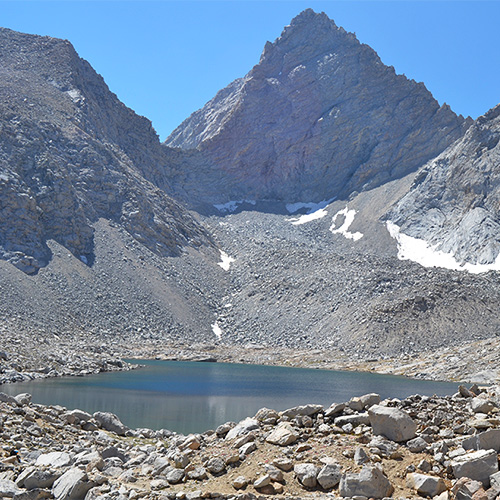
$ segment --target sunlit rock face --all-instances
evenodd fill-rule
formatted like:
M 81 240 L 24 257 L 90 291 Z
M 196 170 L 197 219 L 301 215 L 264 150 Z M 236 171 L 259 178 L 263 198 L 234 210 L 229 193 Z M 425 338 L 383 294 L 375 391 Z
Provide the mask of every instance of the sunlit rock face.
M 476 120 L 461 140 L 456 142 L 419 172 L 411 189 L 389 213 L 388 217 L 405 235 L 425 241 L 434 251 L 443 253 L 458 266 L 464 266 L 473 272 L 491 269 L 500 270 L 500 260 L 496 263 L 500 250 L 500 104 Z
M 179 191 L 197 193 L 199 197 L 211 203 L 243 199 L 257 200 L 316 201 L 349 195 L 355 191 L 365 190 L 413 171 L 438 154 L 464 133 L 471 121 L 454 114 L 447 105 L 440 106 L 423 84 L 396 74 L 393 67 L 385 66 L 374 50 L 358 41 L 355 35 L 339 27 L 323 13 L 318 14 L 309 9 L 297 16 L 274 43 L 267 42 L 259 62 L 245 77 L 235 81 L 221 91 L 200 110 L 194 113 L 175 130 L 165 142 L 168 146 L 185 149 L 197 149 L 196 161 L 186 168 L 172 172 L 172 182 Z M 201 182 L 204 188 L 202 193 L 198 187 Z

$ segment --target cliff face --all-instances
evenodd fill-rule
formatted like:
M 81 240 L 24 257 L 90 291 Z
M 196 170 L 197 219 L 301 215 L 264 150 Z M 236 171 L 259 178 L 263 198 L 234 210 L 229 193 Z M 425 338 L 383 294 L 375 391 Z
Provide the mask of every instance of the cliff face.
M 157 187 L 168 188 L 162 168 L 163 151 L 149 120 L 137 115 L 121 103 L 87 62 L 79 58 L 69 42 L 52 38 L 21 34 L 0 28 L 0 72 L 2 83 L 0 89 L 0 256 L 27 273 L 34 273 L 50 261 L 52 255 L 46 240 L 55 240 L 84 262 L 90 264 L 94 258 L 93 225 L 99 218 L 110 220 L 124 228 L 139 242 L 161 256 L 178 255 L 184 245 L 198 246 L 209 242 L 210 238 L 186 211 Z
M 423 239 L 436 249 L 452 255 L 459 263 L 482 264 L 493 264 L 500 252 L 500 104 L 483 116 L 477 119 L 461 140 L 451 146 L 419 172 L 411 189 L 388 214 L 388 218 L 399 226 L 403 233 L 416 238 Z
M 205 200 L 211 203 L 241 199 L 299 201 L 312 201 L 347 196 L 353 192 L 369 189 L 413 171 L 438 154 L 463 134 L 471 121 L 457 116 L 446 105 L 440 107 L 423 85 L 396 74 L 393 68 L 385 66 L 373 50 L 339 27 L 324 14 L 317 14 L 308 9 L 295 18 L 274 43 L 267 43 L 259 62 L 244 78 L 237 80 L 221 91 L 208 103 L 179 126 L 166 141 L 164 145 L 185 149 L 197 149 L 204 159 L 172 180 L 174 189 L 197 192 L 199 179 L 203 179 Z

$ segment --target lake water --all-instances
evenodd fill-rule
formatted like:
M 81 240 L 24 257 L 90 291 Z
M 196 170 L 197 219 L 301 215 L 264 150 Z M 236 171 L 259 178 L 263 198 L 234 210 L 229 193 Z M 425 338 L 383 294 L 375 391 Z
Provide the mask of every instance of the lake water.
M 32 394 L 34 403 L 66 406 L 70 409 L 78 408 L 92 413 L 96 411 L 107 411 L 117 414 L 125 424 L 132 428 L 145 427 L 155 429 L 164 428 L 183 433 L 200 432 L 214 428 L 227 421 L 238 421 L 248 416 L 253 416 L 262 406 L 280 411 L 300 404 L 315 403 L 328 406 L 333 402 L 348 401 L 351 397 L 373 392 L 380 394 L 382 398 L 393 397 L 403 398 L 411 394 L 433 395 L 454 394 L 457 390 L 457 384 L 414 380 L 402 377 L 365 373 L 236 364 L 159 361 L 139 361 L 145 368 L 126 372 L 114 372 L 84 377 L 66 377 L 0 386 L 0 391 L 13 395 L 24 392 Z

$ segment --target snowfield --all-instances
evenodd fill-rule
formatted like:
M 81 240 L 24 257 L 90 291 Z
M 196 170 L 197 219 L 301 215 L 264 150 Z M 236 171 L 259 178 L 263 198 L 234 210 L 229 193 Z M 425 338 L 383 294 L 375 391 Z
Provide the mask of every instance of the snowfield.
M 334 234 L 339 234 L 343 235 L 346 239 L 352 239 L 353 241 L 357 241 L 363 237 L 363 233 L 357 232 L 353 233 L 348 230 L 354 220 L 356 212 L 354 209 L 349 210 L 347 206 L 342 210 L 341 210 L 334 215 L 332 219 L 332 224 L 330 227 L 330 231 Z M 336 223 L 338 216 L 344 216 L 345 218 L 344 223 L 340 227 L 336 228 Z

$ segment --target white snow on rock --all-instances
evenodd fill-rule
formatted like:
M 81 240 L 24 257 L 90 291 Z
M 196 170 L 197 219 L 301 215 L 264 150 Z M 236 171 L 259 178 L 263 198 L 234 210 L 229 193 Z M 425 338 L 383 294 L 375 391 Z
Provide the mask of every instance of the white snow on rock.
M 215 323 L 211 325 L 213 333 L 215 334 L 219 341 L 222 337 L 222 331 L 217 321 Z
M 255 200 L 236 200 L 221 204 L 214 204 L 213 206 L 220 212 L 227 212 L 231 213 L 235 211 L 239 206 L 245 203 L 252 205 L 253 205 L 257 204 Z
M 336 198 L 333 198 L 329 200 L 324 200 L 320 202 L 316 203 L 312 202 L 302 202 L 292 203 L 286 204 L 286 208 L 291 215 L 301 209 L 307 208 L 308 210 L 307 214 L 302 215 L 297 218 L 286 219 L 294 225 L 300 225 L 315 220 L 322 218 L 328 215 L 328 212 L 324 209 Z
M 356 241 L 363 237 L 363 233 L 357 232 L 353 233 L 348 230 L 354 220 L 356 212 L 354 209 L 349 210 L 347 206 L 342 210 L 341 210 L 334 215 L 332 219 L 332 224 L 330 227 L 330 231 L 334 234 L 340 234 L 349 239 Z M 344 223 L 340 227 L 336 228 L 336 223 L 338 216 L 344 216 Z
M 432 246 L 424 240 L 418 239 L 404 234 L 400 232 L 400 227 L 390 221 L 386 221 L 386 225 L 391 237 L 396 240 L 398 248 L 398 258 L 401 260 L 409 260 L 417 263 L 425 267 L 438 267 L 452 270 L 465 271 L 473 274 L 477 274 L 493 270 L 500 271 L 500 254 L 493 264 L 473 264 L 469 263 L 461 264 L 455 260 L 453 253 L 446 253 L 435 248 L 438 245 Z
M 220 250 L 221 260 L 218 264 L 223 270 L 228 271 L 229 271 L 231 263 L 235 261 L 235 259 L 226 254 L 224 251 Z

